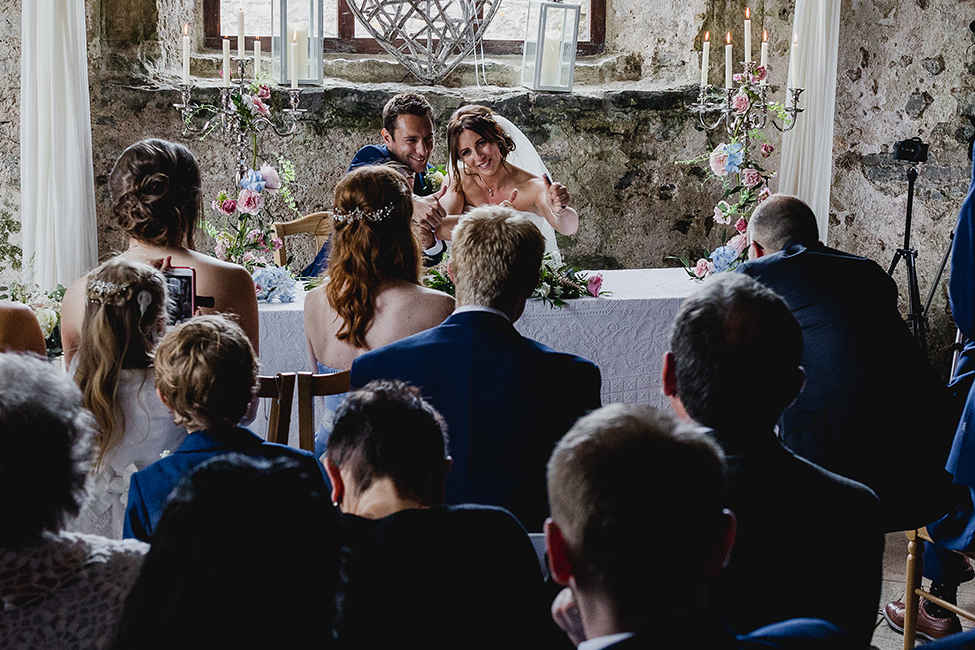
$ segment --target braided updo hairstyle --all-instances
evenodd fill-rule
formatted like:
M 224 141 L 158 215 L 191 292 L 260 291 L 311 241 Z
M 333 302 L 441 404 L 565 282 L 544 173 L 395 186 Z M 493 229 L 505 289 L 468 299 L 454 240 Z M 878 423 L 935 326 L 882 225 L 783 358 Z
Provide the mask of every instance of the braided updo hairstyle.
M 201 208 L 201 182 L 198 164 L 188 149 L 182 145 L 158 139 L 150 139 L 133 144 L 122 153 L 112 170 L 109 181 L 114 202 L 113 211 L 118 224 L 130 236 L 141 242 L 153 245 L 175 247 L 184 246 L 192 250 L 195 224 Z

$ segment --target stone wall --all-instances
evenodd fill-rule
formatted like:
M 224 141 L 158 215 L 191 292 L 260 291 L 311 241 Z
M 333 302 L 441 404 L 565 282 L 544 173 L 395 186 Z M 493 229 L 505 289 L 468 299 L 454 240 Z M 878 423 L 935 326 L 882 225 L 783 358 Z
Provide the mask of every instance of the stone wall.
M 0 0 L 0 88 L 5 89 L 0 95 L 0 215 L 7 214 L 19 219 L 19 206 L 20 202 L 19 185 L 20 172 L 19 167 L 20 152 L 19 139 L 20 111 L 20 82 L 21 0 Z M 11 272 L 0 260 L 0 285 L 13 277 Z M 11 243 L 19 245 L 21 236 L 13 234 Z M 8 234 L 0 230 L 0 235 Z

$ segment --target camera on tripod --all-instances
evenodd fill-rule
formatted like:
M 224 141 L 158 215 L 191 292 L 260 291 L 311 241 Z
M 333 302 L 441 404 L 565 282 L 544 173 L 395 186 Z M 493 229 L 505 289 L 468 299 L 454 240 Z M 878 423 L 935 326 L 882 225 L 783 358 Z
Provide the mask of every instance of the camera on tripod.
M 894 159 L 914 163 L 927 162 L 929 144 L 922 142 L 920 138 L 916 137 L 903 141 L 895 142 L 893 146 L 894 150 Z

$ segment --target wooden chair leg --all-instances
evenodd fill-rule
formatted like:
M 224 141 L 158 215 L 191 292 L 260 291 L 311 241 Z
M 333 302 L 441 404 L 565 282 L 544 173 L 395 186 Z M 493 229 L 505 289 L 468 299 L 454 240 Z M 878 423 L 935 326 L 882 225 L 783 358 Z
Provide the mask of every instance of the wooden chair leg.
M 920 588 L 923 568 L 923 541 L 918 539 L 915 531 L 909 531 L 908 536 L 908 551 L 906 569 L 906 586 L 904 626 L 904 650 L 913 650 L 915 646 L 918 617 L 918 613 L 920 597 L 916 591 Z

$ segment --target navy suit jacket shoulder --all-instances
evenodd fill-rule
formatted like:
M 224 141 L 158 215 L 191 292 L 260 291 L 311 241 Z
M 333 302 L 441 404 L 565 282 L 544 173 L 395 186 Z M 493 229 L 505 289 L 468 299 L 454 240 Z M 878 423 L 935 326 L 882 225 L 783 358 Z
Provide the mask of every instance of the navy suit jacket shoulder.
M 201 431 L 189 434 L 177 450 L 132 475 L 123 530 L 123 538 L 136 538 L 149 543 L 170 496 L 183 477 L 189 474 L 196 466 L 213 457 L 234 452 L 267 458 L 291 457 L 302 463 L 310 473 L 317 472 L 322 478 L 324 488 L 323 468 L 309 452 L 267 442 L 247 429 L 236 427 L 225 430 Z

